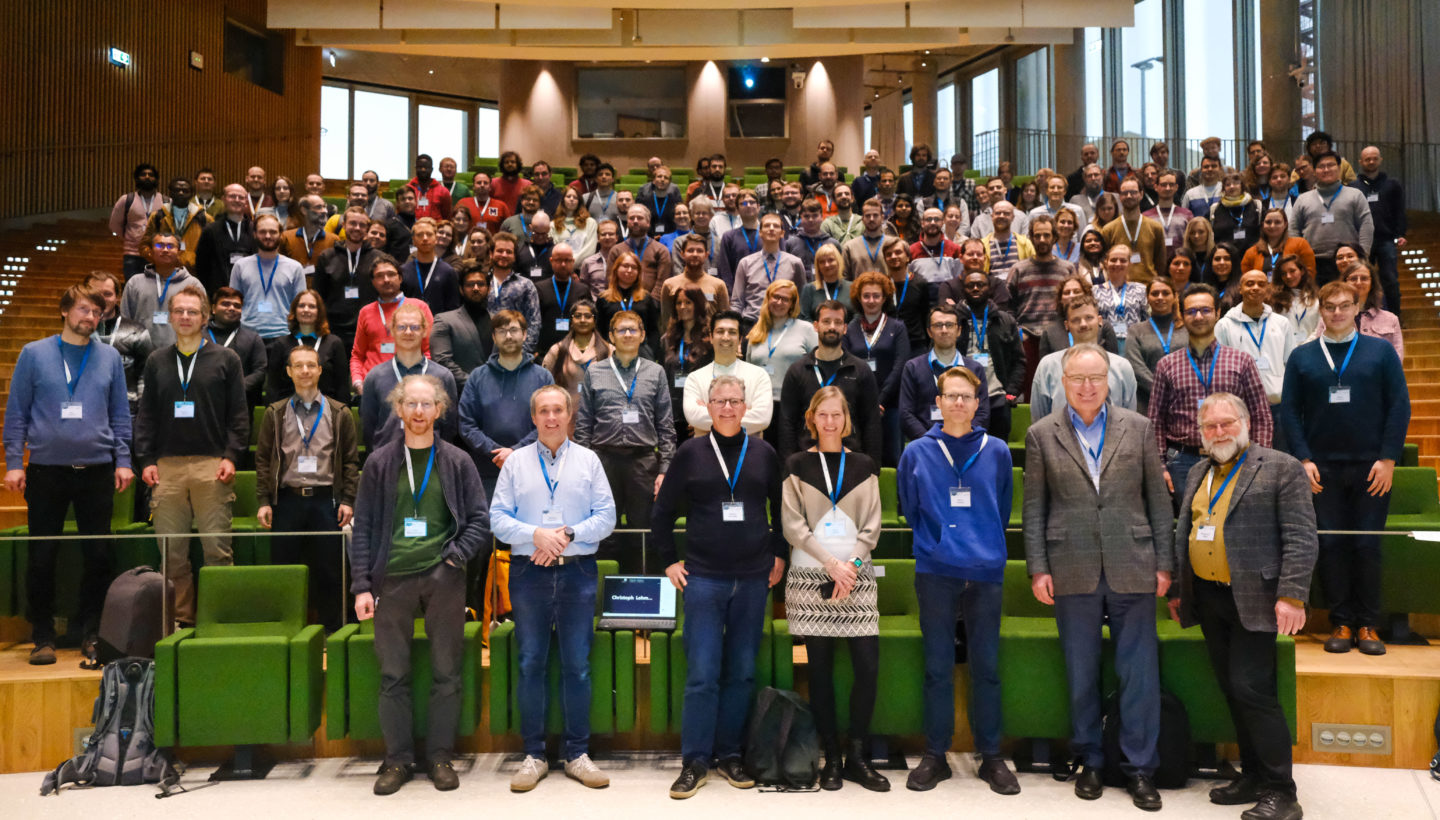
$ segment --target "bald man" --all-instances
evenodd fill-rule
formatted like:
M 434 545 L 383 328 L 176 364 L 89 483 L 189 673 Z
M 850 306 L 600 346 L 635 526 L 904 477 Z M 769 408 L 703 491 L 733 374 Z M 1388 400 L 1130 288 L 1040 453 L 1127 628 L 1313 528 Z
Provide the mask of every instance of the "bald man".
M 551 255 L 556 247 L 551 231 L 552 223 L 551 217 L 542 210 L 535 213 L 530 220 L 528 237 L 522 237 L 525 241 L 517 248 L 516 255 L 515 270 L 530 279 L 538 285 L 540 281 L 551 275 Z

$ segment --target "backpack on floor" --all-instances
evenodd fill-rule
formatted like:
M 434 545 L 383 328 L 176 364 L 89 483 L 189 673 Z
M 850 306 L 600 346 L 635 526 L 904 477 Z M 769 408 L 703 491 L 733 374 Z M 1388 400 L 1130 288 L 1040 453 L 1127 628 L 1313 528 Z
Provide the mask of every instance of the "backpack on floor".
M 97 653 L 99 662 L 107 663 L 124 658 L 153 658 L 156 643 L 164 637 L 164 613 L 167 598 L 173 598 L 173 583 L 151 567 L 141 566 L 122 573 L 110 584 L 106 594 L 99 627 Z
M 154 678 L 153 661 L 143 658 L 127 658 L 106 664 L 93 713 L 95 729 L 86 741 L 82 754 L 65 762 L 44 777 L 41 795 L 56 793 L 66 784 L 85 786 L 135 785 L 159 782 L 175 773 L 171 763 L 155 747 L 153 739 L 153 700 Z
M 806 701 L 796 692 L 766 687 L 759 691 L 747 731 L 743 762 L 746 770 L 760 784 L 780 787 L 789 790 L 814 790 L 819 774 L 820 744 L 813 716 Z
M 1159 764 L 1154 774 L 1154 783 L 1157 788 L 1180 789 L 1187 785 L 1191 768 L 1190 754 L 1191 748 L 1188 714 L 1183 702 L 1173 693 L 1162 691 L 1160 728 L 1157 749 Z M 1119 698 L 1118 693 L 1107 700 L 1104 711 L 1102 742 L 1105 759 L 1102 777 L 1106 786 L 1123 787 L 1129 782 L 1120 766 L 1123 755 L 1120 748 L 1120 721 Z

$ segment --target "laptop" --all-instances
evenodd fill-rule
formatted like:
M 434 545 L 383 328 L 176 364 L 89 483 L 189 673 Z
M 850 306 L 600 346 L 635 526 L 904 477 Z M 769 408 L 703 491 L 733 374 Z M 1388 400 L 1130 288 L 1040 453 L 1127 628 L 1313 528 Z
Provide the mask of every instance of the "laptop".
M 677 624 L 676 611 L 677 603 L 676 590 L 667 577 L 615 575 L 604 578 L 602 612 L 599 624 L 600 629 L 673 630 Z

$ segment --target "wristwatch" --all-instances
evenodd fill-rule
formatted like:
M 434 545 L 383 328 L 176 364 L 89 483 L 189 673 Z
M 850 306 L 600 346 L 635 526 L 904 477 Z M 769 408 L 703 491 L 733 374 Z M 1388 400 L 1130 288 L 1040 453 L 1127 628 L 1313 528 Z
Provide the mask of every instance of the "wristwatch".
M 569 542 L 573 542 L 575 539 L 575 530 L 571 527 L 568 526 L 564 528 L 564 532 Z
M 850 562 L 857 570 L 863 568 L 864 562 L 861 558 L 857 557 L 853 557 Z

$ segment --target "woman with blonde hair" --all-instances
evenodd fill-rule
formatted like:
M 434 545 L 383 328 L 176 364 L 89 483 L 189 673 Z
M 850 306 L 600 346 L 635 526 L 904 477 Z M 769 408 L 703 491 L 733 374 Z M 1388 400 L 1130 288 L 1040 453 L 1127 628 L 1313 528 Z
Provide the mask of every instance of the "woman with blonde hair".
M 889 781 L 869 765 L 865 747 L 876 698 L 879 660 L 878 627 L 878 589 L 870 553 L 878 542 L 882 522 L 877 464 L 863 453 L 845 449 L 843 439 L 852 430 L 848 403 L 840 389 L 829 385 L 816 392 L 805 414 L 806 427 L 817 445 L 787 458 L 782 495 L 782 530 L 792 549 L 785 591 L 790 633 L 806 637 L 811 705 L 826 757 L 819 784 L 823 790 L 836 790 L 848 779 L 872 791 L 889 791 Z M 843 766 L 836 714 L 834 678 L 835 655 L 840 638 L 847 640 L 855 681 L 849 697 L 848 741 Z
M 773 419 L 781 419 L 779 405 L 784 377 L 790 366 L 818 346 L 818 335 L 812 323 L 799 320 L 799 290 L 793 281 L 778 278 L 766 288 L 764 305 L 754 326 L 747 337 L 748 347 L 744 360 L 766 370 L 772 383 Z M 778 424 L 772 423 L 764 433 L 765 440 L 778 447 Z
M 848 306 L 852 285 L 845 276 L 846 268 L 844 256 L 837 244 L 824 244 L 815 252 L 814 265 L 815 281 L 810 285 L 805 286 L 801 292 L 799 314 L 803 321 L 813 321 L 816 317 L 816 311 L 821 303 L 831 300 L 840 301 Z M 846 317 L 847 322 L 852 314 L 847 307 Z

